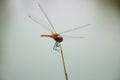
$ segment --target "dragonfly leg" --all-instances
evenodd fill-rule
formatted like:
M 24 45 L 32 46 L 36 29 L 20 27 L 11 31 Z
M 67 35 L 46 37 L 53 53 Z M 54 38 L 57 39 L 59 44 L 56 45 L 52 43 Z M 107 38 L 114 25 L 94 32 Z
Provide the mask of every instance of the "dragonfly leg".
M 53 50 L 56 50 L 56 42 L 53 47 Z
M 62 45 L 58 43 L 57 42 L 56 46 L 59 47 Z
M 57 42 L 56 41 L 53 47 L 53 50 L 57 51 L 61 50 L 59 49 L 61 45 L 62 44 L 60 44 Z

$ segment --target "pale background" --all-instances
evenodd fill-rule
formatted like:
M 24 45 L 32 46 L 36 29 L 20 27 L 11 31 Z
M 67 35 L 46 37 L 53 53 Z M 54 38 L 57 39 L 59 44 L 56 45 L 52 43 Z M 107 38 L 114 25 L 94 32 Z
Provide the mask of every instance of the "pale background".
M 61 56 L 59 53 L 53 50 L 54 40 L 47 38 L 41 38 L 39 34 L 48 34 L 48 32 L 38 24 L 29 19 L 28 15 L 35 17 L 35 19 L 42 23 L 43 25 L 48 26 L 48 24 L 45 19 L 43 15 L 37 6 L 37 2 L 40 2 L 42 6 L 43 6 L 56 29 L 59 32 L 80 26 L 86 24 L 91 24 L 91 26 L 79 30 L 74 32 L 66 33 L 67 35 L 84 36 L 84 39 L 80 39 L 64 38 L 64 41 L 62 43 L 68 75 L 70 80 L 120 80 L 120 0 L 35 0 L 1 0 L 0 5 L 0 62 L 0 80 L 65 80 L 62 63 Z

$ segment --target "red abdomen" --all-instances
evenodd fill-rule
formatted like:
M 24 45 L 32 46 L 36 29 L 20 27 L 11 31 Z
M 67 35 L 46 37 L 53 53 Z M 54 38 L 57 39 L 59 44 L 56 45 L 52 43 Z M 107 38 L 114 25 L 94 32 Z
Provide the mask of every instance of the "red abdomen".
M 52 35 L 41 35 L 41 37 L 52 37 Z
M 41 37 L 48 37 L 53 38 L 56 42 L 60 42 L 59 43 L 63 41 L 63 37 L 59 34 L 53 34 L 51 35 L 41 35 Z

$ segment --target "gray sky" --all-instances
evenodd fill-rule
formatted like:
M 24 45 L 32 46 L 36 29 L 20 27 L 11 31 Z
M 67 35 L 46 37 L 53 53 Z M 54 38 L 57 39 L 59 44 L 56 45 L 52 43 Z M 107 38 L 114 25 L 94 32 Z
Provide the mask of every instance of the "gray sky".
M 37 2 L 41 3 L 41 4 L 47 13 L 55 28 L 57 32 L 60 32 L 86 24 L 91 24 L 91 26 L 75 31 L 66 34 L 66 35 L 79 36 L 84 36 L 84 39 L 80 39 L 64 38 L 64 41 L 61 43 L 63 48 L 68 75 L 70 80 L 120 80 L 120 37 L 120 9 L 119 2 L 114 0 L 115 1 L 109 0 L 53 0 L 8 0 L 0 9 L 2 10 L 1 14 L 2 18 L 0 18 L 0 23 L 3 23 L 0 25 L 1 33 L 1 54 L 0 61 L 1 75 L 0 73 L 1 80 L 65 80 L 62 63 L 61 56 L 59 53 L 53 50 L 54 40 L 47 38 L 41 38 L 40 35 L 43 34 L 51 34 L 43 28 L 38 24 L 29 19 L 28 16 L 29 15 L 33 16 L 37 21 L 41 22 L 44 26 L 50 27 L 37 5 Z

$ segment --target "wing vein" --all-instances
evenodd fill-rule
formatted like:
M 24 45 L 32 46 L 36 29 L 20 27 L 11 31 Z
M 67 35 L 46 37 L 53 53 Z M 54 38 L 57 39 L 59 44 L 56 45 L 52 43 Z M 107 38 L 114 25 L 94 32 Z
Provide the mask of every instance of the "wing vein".
M 90 25 L 91 24 L 88 24 L 75 28 L 68 30 L 64 31 L 59 34 L 61 34 L 73 31 L 86 27 Z
M 33 18 L 32 16 L 28 16 L 29 18 L 40 25 L 42 26 L 40 27 L 42 27 L 48 31 L 52 33 L 51 29 L 48 28 L 43 25 L 39 22 L 34 19 Z
M 55 33 L 56 33 L 56 31 L 53 25 L 45 11 L 39 3 L 38 4 L 38 5 L 41 11 L 42 11 L 48 22 L 51 26 Z

